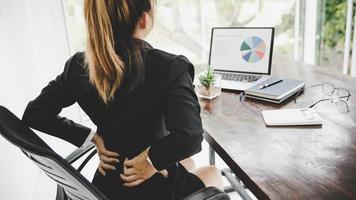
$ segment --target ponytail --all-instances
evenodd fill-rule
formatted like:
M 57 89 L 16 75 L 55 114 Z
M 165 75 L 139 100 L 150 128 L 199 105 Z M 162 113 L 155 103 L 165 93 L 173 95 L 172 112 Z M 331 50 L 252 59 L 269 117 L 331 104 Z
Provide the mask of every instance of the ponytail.
M 87 36 L 86 59 L 90 81 L 96 88 L 100 97 L 105 104 L 114 99 L 115 93 L 119 88 L 124 80 L 125 76 L 129 76 L 132 81 L 130 85 L 132 89 L 136 88 L 143 81 L 144 69 L 142 55 L 140 46 L 136 43 L 132 37 L 135 31 L 139 18 L 145 13 L 151 10 L 151 4 L 150 0 L 84 0 L 84 13 L 86 24 Z

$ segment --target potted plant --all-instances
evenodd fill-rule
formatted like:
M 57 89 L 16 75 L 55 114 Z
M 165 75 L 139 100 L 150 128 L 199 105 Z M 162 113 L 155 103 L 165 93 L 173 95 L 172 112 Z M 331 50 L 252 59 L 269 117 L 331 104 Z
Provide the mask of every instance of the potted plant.
M 197 93 L 198 97 L 205 98 L 210 100 L 213 99 L 221 94 L 221 88 L 220 84 L 221 80 L 221 76 L 213 73 L 213 69 L 209 66 L 207 71 L 201 75 L 199 77 L 199 81 L 197 85 Z

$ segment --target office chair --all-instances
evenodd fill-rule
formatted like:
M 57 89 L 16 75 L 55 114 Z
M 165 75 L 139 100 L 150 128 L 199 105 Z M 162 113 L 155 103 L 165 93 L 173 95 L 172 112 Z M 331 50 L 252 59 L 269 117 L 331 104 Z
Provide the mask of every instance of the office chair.
M 57 191 L 56 200 L 110 200 L 96 188 L 84 177 L 80 173 L 80 172 L 90 159 L 96 154 L 96 150 L 93 150 L 95 146 L 93 144 L 81 147 L 64 159 L 53 151 L 46 143 L 31 130 L 22 123 L 16 116 L 3 106 L 0 106 L 0 134 L 11 143 L 20 148 L 22 152 L 38 166 L 43 172 L 57 183 Z M 185 200 L 229 200 L 230 198 L 223 192 L 213 187 L 209 187 L 195 193 L 184 199 Z M 90 151 L 92 151 L 78 168 L 77 170 L 70 165 Z

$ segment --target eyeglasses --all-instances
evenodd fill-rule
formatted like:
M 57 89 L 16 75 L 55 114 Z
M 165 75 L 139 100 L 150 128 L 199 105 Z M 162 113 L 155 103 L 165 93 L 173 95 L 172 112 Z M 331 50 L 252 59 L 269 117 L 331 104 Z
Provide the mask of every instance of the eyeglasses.
M 326 83 L 322 83 L 305 88 L 297 92 L 295 96 L 294 103 L 299 104 L 300 100 L 299 96 L 301 96 L 303 92 L 304 93 L 309 93 L 309 91 L 314 90 L 316 90 L 314 92 L 310 92 L 309 97 L 306 98 L 309 99 L 313 96 L 313 97 L 317 97 L 318 100 L 314 100 L 314 103 L 311 104 L 307 107 L 311 108 L 322 102 L 326 102 L 328 101 L 336 105 L 340 105 L 340 103 L 346 107 L 347 112 L 349 112 L 349 107 L 347 102 L 348 102 L 351 96 L 350 91 L 344 88 L 338 88 L 333 85 L 334 84 Z M 320 98 L 316 96 L 321 95 Z

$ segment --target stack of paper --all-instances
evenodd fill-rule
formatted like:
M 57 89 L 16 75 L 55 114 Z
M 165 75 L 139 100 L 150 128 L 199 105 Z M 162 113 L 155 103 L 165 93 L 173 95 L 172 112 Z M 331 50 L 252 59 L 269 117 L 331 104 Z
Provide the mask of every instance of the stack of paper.
M 263 117 L 266 125 L 269 126 L 283 126 L 304 125 L 321 125 L 322 123 L 321 117 L 319 115 L 314 109 L 310 108 L 307 108 L 303 109 L 295 109 L 273 110 L 266 110 L 262 112 Z

